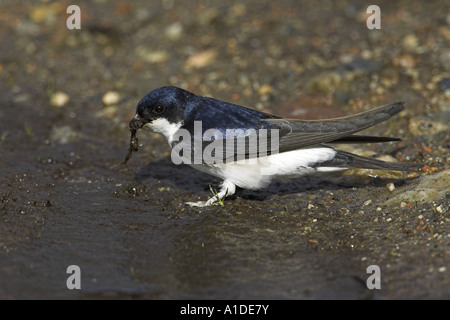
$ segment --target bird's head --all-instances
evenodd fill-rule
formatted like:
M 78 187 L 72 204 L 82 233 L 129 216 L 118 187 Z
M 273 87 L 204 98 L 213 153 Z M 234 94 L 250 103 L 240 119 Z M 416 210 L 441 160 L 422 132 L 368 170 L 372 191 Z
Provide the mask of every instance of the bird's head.
M 183 122 L 186 105 L 191 98 L 195 96 L 187 91 L 176 87 L 169 86 L 165 87 L 162 87 L 152 91 L 141 99 L 136 108 L 136 116 L 129 122 L 130 130 L 137 130 L 144 127 L 156 132 L 161 132 L 161 126 L 176 125 Z

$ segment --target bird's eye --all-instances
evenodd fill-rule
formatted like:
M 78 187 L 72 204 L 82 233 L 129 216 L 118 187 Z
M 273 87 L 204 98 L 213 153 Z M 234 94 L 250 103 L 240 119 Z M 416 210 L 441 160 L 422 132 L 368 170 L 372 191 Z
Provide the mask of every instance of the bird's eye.
M 165 106 L 161 104 L 158 103 L 154 105 L 152 109 L 153 113 L 158 114 L 162 114 L 165 110 Z

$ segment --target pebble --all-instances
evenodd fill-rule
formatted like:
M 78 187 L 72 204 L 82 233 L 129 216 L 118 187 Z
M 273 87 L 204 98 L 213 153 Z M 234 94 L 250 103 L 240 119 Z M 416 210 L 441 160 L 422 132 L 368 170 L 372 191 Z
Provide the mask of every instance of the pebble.
M 161 63 L 166 62 L 169 58 L 169 56 L 167 52 L 163 50 L 157 50 L 155 51 L 139 46 L 135 51 L 138 56 L 142 58 L 145 62 L 153 64 Z
M 372 204 L 373 201 L 370 199 L 368 201 L 367 199 L 364 203 L 364 206 L 368 206 L 368 205 Z
M 108 106 L 111 105 L 115 105 L 119 103 L 120 99 L 120 95 L 118 92 L 114 91 L 108 91 L 103 95 L 102 100 L 103 104 Z
M 162 187 L 158 188 L 158 191 L 161 192 L 167 192 L 171 191 L 171 188 L 169 187 Z
M 50 24 L 54 23 L 58 21 L 58 15 L 65 11 L 65 6 L 61 3 L 50 3 L 48 4 L 44 4 L 37 6 L 33 8 L 30 14 L 30 19 L 35 23 L 40 23 L 44 22 L 45 23 Z
M 438 84 L 439 88 L 443 91 L 448 90 L 450 89 L 450 77 L 446 77 L 446 78 L 441 79 Z
M 177 22 L 174 23 L 169 25 L 165 30 L 165 36 L 170 40 L 175 41 L 179 39 L 182 35 L 183 31 L 183 27 L 181 23 Z
M 395 186 L 394 183 L 391 182 L 386 185 L 386 186 L 389 191 L 392 192 L 395 190 Z
M 411 69 L 415 67 L 416 66 L 416 62 L 412 55 L 406 54 L 405 54 L 401 56 L 393 59 L 393 63 L 395 66 L 399 65 L 404 68 L 407 69 Z
M 420 203 L 433 201 L 437 201 L 440 199 L 445 198 L 450 182 L 450 168 L 431 175 L 423 176 L 418 180 L 408 186 L 402 186 L 402 193 L 398 193 L 388 198 L 383 204 L 386 206 L 394 206 L 401 202 L 407 203 Z
M 259 95 L 263 95 L 270 94 L 274 92 L 274 90 L 272 86 L 268 84 L 264 84 L 259 88 L 258 93 Z
M 187 59 L 184 65 L 187 68 L 192 68 L 197 69 L 202 68 L 209 65 L 214 62 L 217 56 L 217 50 L 213 49 L 210 49 L 202 51 L 193 54 Z
M 59 91 L 53 94 L 50 99 L 50 104 L 55 107 L 61 107 L 67 104 L 70 99 L 70 98 L 66 93 Z
M 409 49 L 413 49 L 417 47 L 418 45 L 418 40 L 417 36 L 413 34 L 406 35 L 403 39 L 402 43 L 404 48 Z

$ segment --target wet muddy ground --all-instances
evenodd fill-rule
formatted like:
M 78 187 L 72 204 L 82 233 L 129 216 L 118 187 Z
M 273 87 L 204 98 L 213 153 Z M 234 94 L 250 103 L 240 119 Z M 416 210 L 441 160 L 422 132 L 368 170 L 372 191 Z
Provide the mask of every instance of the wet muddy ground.
M 381 31 L 366 28 L 366 6 L 358 1 L 161 1 L 81 1 L 81 30 L 69 30 L 66 25 L 68 2 L 0 2 L 0 93 L 0 299 L 107 298 L 170 299 L 303 299 L 328 298 L 375 299 L 409 298 L 450 298 L 449 255 L 450 244 L 449 213 L 450 30 L 450 4 L 445 1 L 378 1 L 381 12 Z M 160 135 L 137 132 L 142 146 L 125 167 L 120 165 L 127 151 L 130 135 L 127 125 L 141 96 L 162 85 L 174 85 L 205 95 L 285 116 L 313 119 L 345 115 L 399 100 L 406 102 L 406 110 L 388 121 L 366 131 L 371 134 L 404 137 L 402 142 L 344 147 L 349 151 L 368 156 L 384 156 L 389 160 L 418 162 L 425 165 L 423 172 L 413 174 L 362 170 L 338 175 L 300 179 L 287 184 L 275 183 L 263 191 L 240 191 L 221 206 L 199 209 L 184 206 L 185 201 L 206 200 L 211 194 L 207 184 L 220 182 L 191 168 L 172 165 L 167 144 Z M 368 265 L 380 266 L 381 289 L 369 290 L 366 286 Z M 81 268 L 81 290 L 69 290 L 66 285 L 70 264 Z

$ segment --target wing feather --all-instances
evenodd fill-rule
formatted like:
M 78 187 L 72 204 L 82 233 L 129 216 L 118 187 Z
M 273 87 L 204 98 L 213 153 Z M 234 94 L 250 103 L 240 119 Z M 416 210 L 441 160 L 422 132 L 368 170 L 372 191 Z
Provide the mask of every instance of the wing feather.
M 229 104 L 228 108 L 242 108 L 239 118 L 225 118 L 224 122 L 229 123 L 231 127 L 228 132 L 220 128 L 222 134 L 220 138 L 216 137 L 210 140 L 201 142 L 201 150 L 213 151 L 213 155 L 218 158 L 216 151 L 222 153 L 221 159 L 226 162 L 257 157 L 274 153 L 281 153 L 328 143 L 351 143 L 396 141 L 400 139 L 389 137 L 359 136 L 354 134 L 388 119 L 404 109 L 404 102 L 396 102 L 353 115 L 333 119 L 317 120 L 284 119 L 254 110 Z M 196 150 L 191 147 L 191 154 L 200 152 L 200 147 Z M 224 108 L 227 104 L 220 102 L 215 108 L 219 107 Z M 251 127 L 243 129 L 239 127 L 251 123 Z M 244 131 L 233 135 L 233 129 Z M 207 102 L 218 104 L 217 100 L 212 99 Z M 254 121 L 256 115 L 260 116 L 260 120 Z M 184 141 L 186 145 L 194 142 Z M 221 145 L 221 149 L 212 147 Z M 249 116 L 252 121 L 245 121 Z M 228 114 L 236 114 L 232 112 Z

